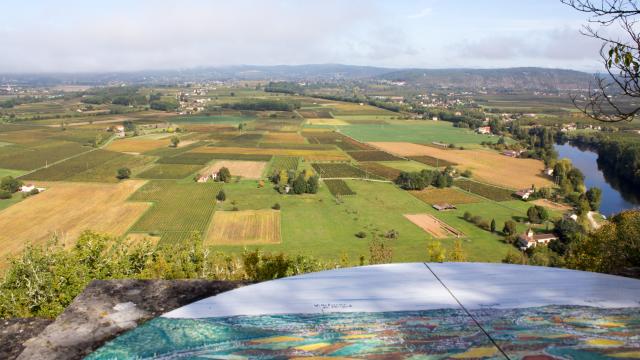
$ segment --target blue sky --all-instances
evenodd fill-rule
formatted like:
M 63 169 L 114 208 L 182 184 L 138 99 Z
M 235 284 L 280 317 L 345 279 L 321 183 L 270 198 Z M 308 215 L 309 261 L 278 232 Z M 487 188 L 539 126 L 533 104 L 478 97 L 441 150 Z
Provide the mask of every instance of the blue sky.
M 14 1 L 5 3 L 0 18 L 0 73 L 23 72 L 123 71 L 245 64 L 268 65 L 283 64 L 337 63 L 375 66 L 440 68 L 457 67 L 488 68 L 526 66 L 554 67 L 593 71 L 601 70 L 598 54 L 600 44 L 579 34 L 579 29 L 587 20 L 586 16 L 555 0 L 412 0 L 403 1 L 321 0 L 149 1 L 62 1 Z

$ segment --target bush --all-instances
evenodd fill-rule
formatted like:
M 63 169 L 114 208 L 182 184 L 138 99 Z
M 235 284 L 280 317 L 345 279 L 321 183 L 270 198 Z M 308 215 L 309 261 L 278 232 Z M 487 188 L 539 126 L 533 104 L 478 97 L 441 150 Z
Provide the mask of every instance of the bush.
M 280 210 L 281 208 L 280 204 L 279 203 L 275 203 L 272 207 L 273 210 Z
M 366 238 L 367 236 L 366 232 L 362 231 L 359 231 L 359 232 L 355 234 L 355 236 L 362 239 L 362 238 Z
M 121 180 L 129 178 L 131 174 L 131 170 L 128 168 L 124 167 L 119 169 L 118 168 L 116 178 L 120 179 Z
M 0 190 L 0 199 L 10 199 L 12 197 L 12 193 L 8 191 L 4 190 Z
M 221 202 L 226 200 L 226 195 L 224 191 L 225 190 L 220 190 L 218 194 L 216 195 L 216 199 Z
M 23 182 L 10 176 L 5 176 L 0 182 L 0 190 L 3 190 L 8 192 L 13 193 L 17 192 L 23 184 Z

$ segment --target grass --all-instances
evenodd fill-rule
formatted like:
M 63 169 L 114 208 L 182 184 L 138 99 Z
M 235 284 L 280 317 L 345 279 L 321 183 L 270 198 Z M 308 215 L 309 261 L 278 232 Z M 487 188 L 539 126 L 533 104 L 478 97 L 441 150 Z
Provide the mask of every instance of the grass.
M 138 178 L 149 179 L 182 179 L 187 177 L 193 174 L 202 167 L 199 165 L 173 164 L 158 164 L 145 171 L 137 175 Z
M 187 239 L 193 231 L 203 235 L 214 211 L 216 203 L 215 197 L 222 187 L 222 183 L 207 183 L 179 182 L 167 180 L 155 180 L 149 182 L 130 197 L 129 201 L 153 203 L 153 206 L 131 227 L 130 232 L 158 233 L 162 235 L 161 243 L 166 243 L 168 238 L 177 239 Z
M 281 242 L 281 219 L 279 210 L 267 210 L 224 211 L 218 211 L 214 213 L 212 221 L 209 227 L 205 241 L 205 245 L 244 245 L 267 244 L 276 244 Z
M 448 212 L 445 219 L 427 204 L 391 184 L 352 180 L 344 181 L 358 195 L 343 197 L 337 201 L 322 182 L 318 194 L 292 195 L 281 195 L 269 187 L 257 188 L 254 181 L 244 181 L 224 185 L 228 201 L 218 205 L 218 209 L 229 210 L 234 206 L 241 210 L 251 210 L 266 209 L 277 203 L 281 204 L 282 227 L 282 244 L 260 245 L 263 250 L 299 254 L 306 254 L 325 259 L 334 259 L 344 253 L 354 265 L 361 255 L 368 257 L 368 245 L 371 237 L 370 232 L 376 230 L 384 232 L 394 228 L 400 233 L 399 238 L 390 242 L 394 252 L 394 261 L 426 261 L 429 235 L 406 219 L 402 214 L 413 213 L 429 213 L 439 218 L 467 235 L 462 245 L 469 255 L 469 261 L 500 261 L 511 246 L 503 243 L 500 236 L 480 229 L 461 218 L 464 211 Z M 520 212 L 496 205 L 488 204 L 487 211 L 491 211 L 495 208 L 501 212 L 496 221 L 508 218 L 512 215 L 524 215 Z M 231 246 L 217 247 L 213 248 L 237 253 L 243 251 L 244 246 Z M 354 234 L 362 230 L 369 234 L 366 239 L 358 239 Z M 444 240 L 443 247 L 451 249 L 452 241 Z M 480 215 L 480 209 L 473 209 Z M 246 246 L 253 249 L 257 246 Z
M 4 169 L 0 168 L 0 179 L 7 176 L 18 177 L 25 173 L 23 172 L 25 171 L 9 169 Z
M 429 144 L 433 142 L 453 143 L 459 146 L 462 145 L 469 147 L 480 147 L 480 143 L 484 141 L 492 141 L 491 137 L 487 135 L 479 135 L 470 130 L 453 127 L 452 123 L 442 122 L 419 121 L 407 120 L 392 121 L 388 124 L 365 124 L 353 126 L 347 126 L 341 127 L 341 132 L 363 142 L 392 142 L 397 141 L 410 142 L 422 144 Z
M 487 184 L 481 183 L 476 181 L 465 179 L 458 179 L 453 182 L 456 186 L 464 190 L 481 196 L 494 201 L 504 201 L 513 200 L 513 191 L 511 190 L 498 187 Z
M 327 187 L 331 193 L 333 195 L 337 197 L 347 195 L 354 195 L 356 194 L 347 184 L 344 180 L 338 179 L 332 180 L 324 180 L 324 183 Z

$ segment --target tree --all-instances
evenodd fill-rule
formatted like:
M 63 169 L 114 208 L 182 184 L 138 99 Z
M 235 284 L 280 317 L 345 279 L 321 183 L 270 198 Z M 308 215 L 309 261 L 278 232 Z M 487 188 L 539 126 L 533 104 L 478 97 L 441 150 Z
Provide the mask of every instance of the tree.
M 307 192 L 311 194 L 316 194 L 318 190 L 319 186 L 319 179 L 316 175 L 309 177 L 309 179 L 307 181 Z
M 230 171 L 227 167 L 223 167 L 219 169 L 217 176 L 217 180 L 221 182 L 229 182 L 231 179 L 231 175 Z
M 601 188 L 593 187 L 586 191 L 586 197 L 590 205 L 591 210 L 596 211 L 599 209 L 601 201 L 602 192 Z
M 130 169 L 126 167 L 122 167 L 117 170 L 117 173 L 116 178 L 120 179 L 121 180 L 129 178 L 131 175 L 131 171 Z
M 495 219 L 492 219 L 490 226 L 490 229 L 493 234 L 496 230 L 496 223 Z
M 176 148 L 180 142 L 180 138 L 179 137 L 174 135 L 175 136 L 172 136 L 170 140 L 171 142 L 172 147 Z
M 430 263 L 431 262 L 444 262 L 446 259 L 446 252 L 442 245 L 439 241 L 433 240 L 428 244 L 427 250 Z
M 505 222 L 504 225 L 502 232 L 506 235 L 508 236 L 512 236 L 516 234 L 517 232 L 517 227 L 516 223 L 512 220 L 509 220 Z
M 467 259 L 467 255 L 463 247 L 462 241 L 460 239 L 456 239 L 453 245 L 453 249 L 451 253 L 450 260 L 454 262 L 465 262 Z
M 307 190 L 307 183 L 304 178 L 304 176 L 301 172 L 296 178 L 293 183 L 292 189 L 295 194 L 304 194 Z
M 524 254 L 514 251 L 516 250 L 510 249 L 503 259 L 502 258 L 502 263 L 513 264 L 526 264 L 526 257 Z
M 12 198 L 12 193 L 8 191 L 4 190 L 0 190 L 0 200 L 4 199 L 8 199 Z
M 527 212 L 527 215 L 528 219 L 531 223 L 535 223 L 538 224 L 543 222 L 547 220 L 549 216 L 547 211 L 544 207 L 537 205 L 530 207 Z
M 635 0 L 561 0 L 561 2 L 568 5 L 581 12 L 589 14 L 589 25 L 583 26 L 581 33 L 586 36 L 602 42 L 600 54 L 604 67 L 608 75 L 607 78 L 597 76 L 594 84 L 590 86 L 589 95 L 586 101 L 581 101 L 577 96 L 573 97 L 574 105 L 586 115 L 594 119 L 605 122 L 632 121 L 640 111 L 640 106 L 631 104 L 633 99 L 640 98 L 640 32 L 637 25 L 640 15 L 640 7 Z M 620 29 L 622 34 L 618 31 L 606 31 L 612 28 Z
M 217 200 L 222 202 L 226 200 L 226 195 L 224 191 L 225 190 L 220 190 L 216 196 L 216 198 Z
M 0 190 L 2 190 L 6 191 L 10 193 L 14 193 L 18 191 L 23 184 L 23 182 L 10 176 L 5 176 L 0 182 Z

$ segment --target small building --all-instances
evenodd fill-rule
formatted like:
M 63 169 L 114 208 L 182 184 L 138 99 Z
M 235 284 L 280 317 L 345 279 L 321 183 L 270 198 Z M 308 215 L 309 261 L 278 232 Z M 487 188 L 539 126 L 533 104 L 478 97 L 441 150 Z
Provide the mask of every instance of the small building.
M 432 121 L 438 121 L 438 117 L 437 116 L 433 116 L 435 117 L 432 117 Z
M 448 203 L 441 203 L 437 204 L 433 204 L 432 207 L 437 210 L 440 211 L 456 210 L 455 209 L 457 208 L 453 205 Z
M 524 234 L 519 235 L 518 239 L 518 243 L 523 250 L 540 245 L 546 245 L 550 242 L 559 238 L 555 234 L 547 233 L 535 234 L 530 227 L 527 232 Z
M 491 134 L 491 127 L 489 126 L 483 126 L 478 128 L 477 128 L 476 132 L 479 134 Z
M 517 158 L 521 153 L 520 151 L 512 150 L 506 150 L 501 153 L 506 156 L 511 157 Z
M 514 195 L 523 200 L 527 200 L 534 192 L 534 190 L 532 189 L 524 189 L 515 192 Z
M 545 175 L 549 176 L 553 176 L 554 172 L 553 168 L 546 168 L 543 172 Z
M 22 185 L 19 189 L 20 192 L 25 193 L 29 193 L 33 191 L 34 190 L 38 190 L 38 192 L 41 192 L 46 190 L 46 188 L 40 187 L 38 187 L 33 184 L 25 184 L 27 185 Z

